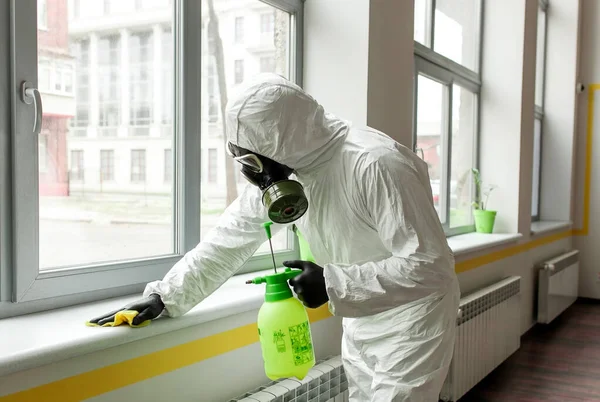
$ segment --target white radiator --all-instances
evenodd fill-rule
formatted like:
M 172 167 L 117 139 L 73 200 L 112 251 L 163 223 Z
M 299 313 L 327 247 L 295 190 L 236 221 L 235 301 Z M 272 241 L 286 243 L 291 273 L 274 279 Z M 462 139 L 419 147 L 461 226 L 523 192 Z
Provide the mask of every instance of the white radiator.
M 457 323 L 457 334 L 452 362 L 440 395 L 441 401 L 456 401 L 465 394 L 511 355 L 519 349 L 521 332 L 520 325 L 521 318 L 520 309 L 520 277 L 510 277 L 487 287 L 479 290 L 462 298 Z
M 348 385 L 341 361 L 339 356 L 319 361 L 302 381 L 294 379 L 286 379 L 277 381 L 265 386 L 260 387 L 238 398 L 232 400 L 229 402 L 333 402 L 348 402 Z
M 538 311 L 537 322 L 545 324 L 549 323 L 575 302 L 578 296 L 579 276 L 579 250 L 574 250 L 558 256 L 543 263 L 539 272 L 538 295 Z

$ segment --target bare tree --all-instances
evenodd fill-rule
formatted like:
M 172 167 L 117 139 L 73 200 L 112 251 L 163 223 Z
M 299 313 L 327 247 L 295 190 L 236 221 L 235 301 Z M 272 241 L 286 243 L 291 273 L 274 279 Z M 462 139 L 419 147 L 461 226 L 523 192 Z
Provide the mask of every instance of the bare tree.
M 217 15 L 214 6 L 214 0 L 207 0 L 209 20 L 207 26 L 207 30 L 209 46 L 209 53 L 214 57 L 220 97 L 220 106 L 223 134 L 223 139 L 225 147 L 227 147 L 226 125 L 225 112 L 228 98 L 227 95 L 223 46 L 219 31 L 219 24 Z M 226 183 L 227 192 L 226 195 L 226 206 L 230 205 L 237 197 L 237 185 L 234 170 L 233 160 L 227 155 L 225 157 Z

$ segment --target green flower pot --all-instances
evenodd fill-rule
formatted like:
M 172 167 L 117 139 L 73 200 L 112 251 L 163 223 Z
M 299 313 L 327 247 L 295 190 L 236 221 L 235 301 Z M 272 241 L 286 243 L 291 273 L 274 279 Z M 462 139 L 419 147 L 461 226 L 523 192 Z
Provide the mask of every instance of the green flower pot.
M 492 233 L 494 227 L 495 219 L 497 211 L 484 210 L 478 209 L 473 210 L 473 214 L 475 222 L 476 232 L 481 233 Z

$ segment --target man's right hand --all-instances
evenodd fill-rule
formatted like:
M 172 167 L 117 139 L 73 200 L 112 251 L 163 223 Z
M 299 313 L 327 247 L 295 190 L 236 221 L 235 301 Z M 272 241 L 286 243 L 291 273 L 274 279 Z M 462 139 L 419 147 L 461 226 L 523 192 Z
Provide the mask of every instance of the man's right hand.
M 115 316 L 119 311 L 128 310 L 138 311 L 138 314 L 134 318 L 132 324 L 134 325 L 138 325 L 147 320 L 151 320 L 159 316 L 164 309 L 164 305 L 159 295 L 153 294 L 145 298 L 136 301 L 127 305 L 122 308 L 92 319 L 90 322 L 101 326 L 107 323 L 114 322 Z

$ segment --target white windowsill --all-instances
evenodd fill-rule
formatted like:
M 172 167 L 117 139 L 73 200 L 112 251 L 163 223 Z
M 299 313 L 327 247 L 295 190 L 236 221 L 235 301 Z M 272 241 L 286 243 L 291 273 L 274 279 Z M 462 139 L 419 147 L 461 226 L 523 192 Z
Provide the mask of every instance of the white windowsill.
M 539 235 L 554 231 L 570 229 L 572 226 L 572 221 L 538 221 L 531 223 L 531 235 Z
M 263 302 L 264 294 L 264 286 L 253 286 L 245 284 L 246 280 L 262 275 L 258 272 L 249 274 L 238 275 L 231 279 L 212 295 L 183 316 L 176 318 L 162 318 L 152 322 L 150 326 L 138 329 L 124 326 L 112 328 L 88 327 L 84 324 L 88 320 L 119 308 L 139 298 L 140 295 L 116 298 L 102 301 L 0 320 L 0 377 L 12 373 L 98 351 L 212 321 L 237 314 L 259 309 Z
M 522 235 L 517 233 L 513 234 L 498 234 L 494 233 L 490 234 L 476 233 L 470 233 L 466 234 L 454 236 L 448 238 L 448 243 L 453 251 L 455 256 L 459 256 L 489 248 L 509 243 L 513 243 L 520 239 Z
M 242 313 L 259 309 L 263 302 L 264 287 L 246 285 L 244 281 L 263 274 L 259 272 L 234 276 L 216 292 L 185 315 L 175 319 L 168 318 L 156 320 L 150 325 L 142 329 L 133 329 L 126 326 L 110 328 L 86 327 L 85 321 L 121 307 L 130 302 L 138 299 L 140 295 L 117 298 L 0 320 L 0 376 L 28 369 L 121 345 Z M 484 234 L 470 233 L 449 238 L 448 242 L 456 255 L 463 255 L 467 253 L 516 241 L 522 236 L 518 234 Z

